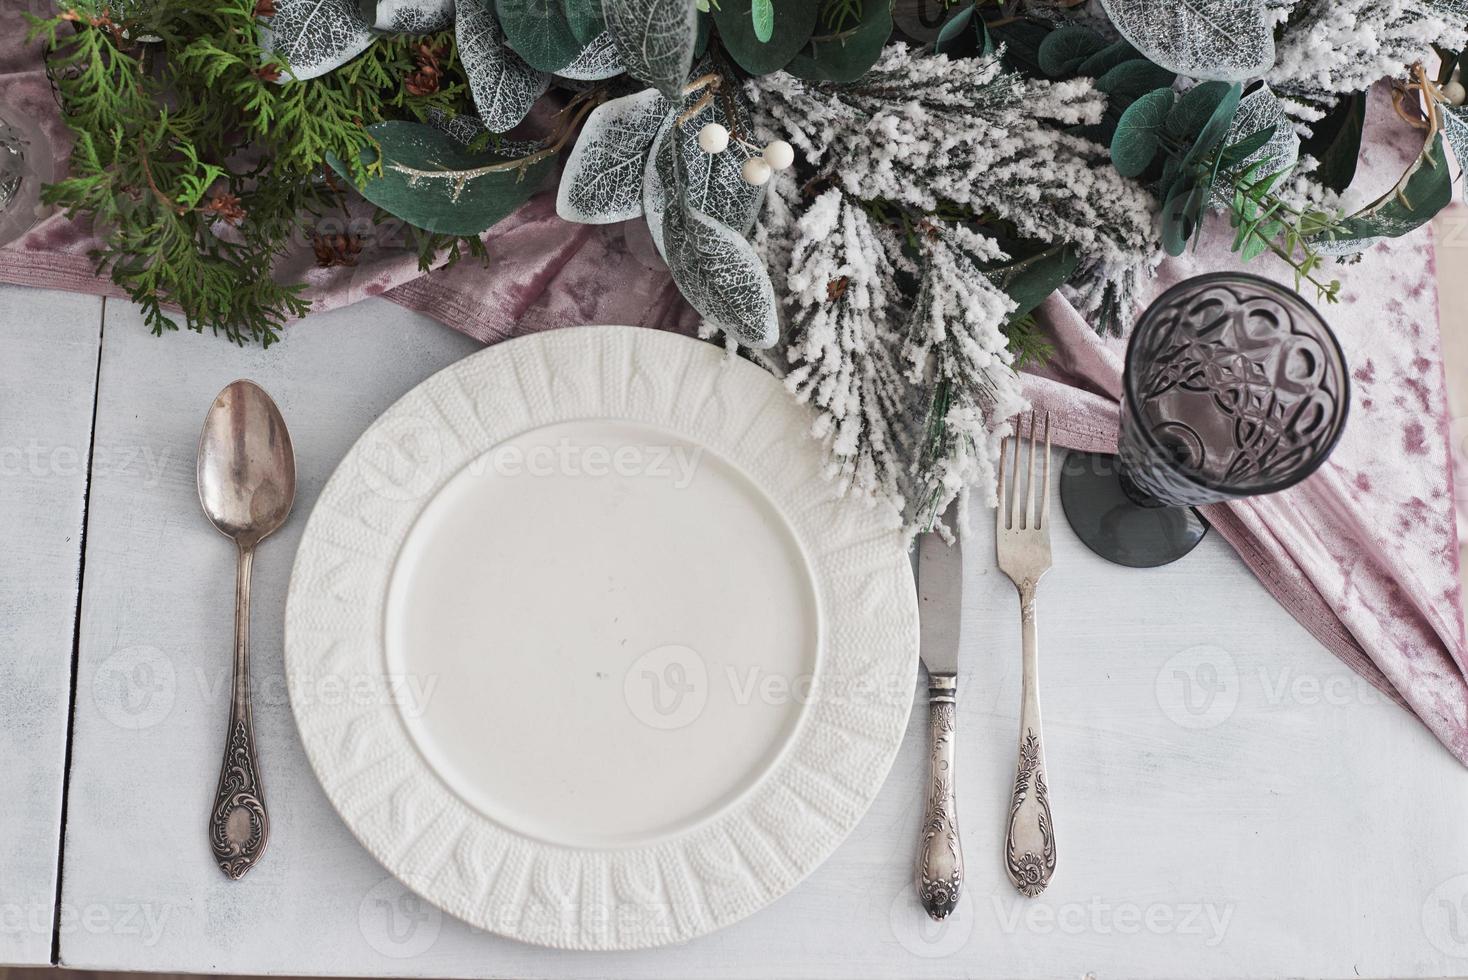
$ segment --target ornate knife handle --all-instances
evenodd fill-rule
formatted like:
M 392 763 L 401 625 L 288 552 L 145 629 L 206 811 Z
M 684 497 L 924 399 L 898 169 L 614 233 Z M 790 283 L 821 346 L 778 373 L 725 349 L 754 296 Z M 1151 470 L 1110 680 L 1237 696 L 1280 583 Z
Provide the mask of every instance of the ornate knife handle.
M 930 678 L 929 699 L 929 784 L 922 829 L 922 839 L 917 862 L 917 889 L 924 908 L 935 921 L 945 919 L 958 905 L 963 882 L 963 863 L 954 792 L 954 751 L 956 678 L 939 675 Z
M 1035 608 L 1036 582 L 1028 581 L 1019 587 L 1023 637 L 1023 683 L 1018 760 L 1005 843 L 1006 870 L 1013 884 L 1026 897 L 1038 896 L 1050 882 L 1056 864 L 1056 844 L 1047 787 L 1038 690 L 1038 641 Z
M 209 821 L 210 844 L 220 869 L 232 879 L 238 880 L 258 861 L 268 841 L 269 822 L 264 806 L 257 759 L 250 704 L 249 661 L 250 578 L 253 549 L 240 547 L 237 572 L 235 648 L 230 717 L 219 781 Z

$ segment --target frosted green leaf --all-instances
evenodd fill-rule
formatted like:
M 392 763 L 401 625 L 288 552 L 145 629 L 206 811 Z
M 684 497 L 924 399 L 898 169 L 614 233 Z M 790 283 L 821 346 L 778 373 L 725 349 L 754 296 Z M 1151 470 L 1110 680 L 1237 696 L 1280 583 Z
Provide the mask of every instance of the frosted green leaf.
M 1116 30 L 1151 61 L 1178 74 L 1198 79 L 1242 81 L 1264 74 L 1275 62 L 1273 30 L 1266 0 L 1101 0 L 1101 4 Z
M 624 73 L 625 69 L 617 52 L 614 40 L 609 31 L 604 31 L 587 44 L 576 58 L 569 64 L 559 70 L 557 74 L 565 78 L 587 81 L 593 81 L 605 79 Z
M 1468 171 L 1468 106 L 1443 106 L 1443 129 L 1461 171 Z
M 737 91 L 732 100 L 719 99 L 680 127 L 675 124 L 678 112 L 669 111 L 656 135 L 644 174 L 643 203 L 651 236 L 660 253 L 667 259 L 662 240 L 662 217 L 675 186 L 684 204 L 728 226 L 742 236 L 750 234 L 764 198 L 765 188 L 750 185 L 742 179 L 743 155 L 731 148 L 719 154 L 706 154 L 697 144 L 697 132 L 708 122 L 718 122 L 733 132 L 751 132 L 751 125 L 743 95 Z M 732 102 L 736 115 L 731 118 L 727 110 Z M 695 94 L 678 111 L 686 111 Z
M 1283 105 L 1268 86 L 1264 85 L 1242 99 L 1234 115 L 1223 146 L 1229 146 L 1255 133 L 1273 127 L 1273 134 L 1263 146 L 1232 165 L 1234 169 L 1241 171 L 1252 165 L 1263 162 L 1257 171 L 1261 176 L 1275 174 L 1281 175 L 1270 186 L 1277 186 L 1294 168 L 1299 158 L 1300 140 L 1284 111 Z M 1215 186 L 1212 205 L 1217 208 L 1227 207 L 1229 202 L 1225 195 L 1226 191 Z
M 691 68 L 697 32 L 697 12 L 690 0 L 605 0 L 603 8 L 608 27 L 613 37 L 621 62 L 633 77 L 655 87 L 669 100 L 677 100 Z
M 659 254 L 667 261 L 663 238 L 663 218 L 669 202 L 669 188 L 674 182 L 674 167 L 675 143 L 669 136 L 676 120 L 676 113 L 669 112 L 662 122 L 653 140 L 652 147 L 645 164 L 642 189 L 643 207 L 650 235 Z
M 275 14 L 260 23 L 260 46 L 284 60 L 295 79 L 308 79 L 320 76 L 344 64 L 366 49 L 372 42 L 374 35 L 361 15 L 355 0 L 275 0 Z
M 361 0 L 360 8 L 365 21 L 375 30 L 391 33 L 418 34 L 433 33 L 447 28 L 454 20 L 454 0 Z
M 534 103 L 549 85 L 549 76 L 529 66 L 506 46 L 504 36 L 494 15 L 480 0 L 457 0 L 456 38 L 460 57 L 468 78 L 471 94 L 482 121 L 493 132 L 505 132 L 522 121 Z
M 681 204 L 669 207 L 662 218 L 666 261 L 682 294 L 703 317 L 741 343 L 759 349 L 771 347 L 778 337 L 778 322 L 773 287 L 765 266 L 748 241 L 728 226 L 699 211 Z
M 650 146 L 672 108 L 655 89 L 651 88 L 604 103 L 590 114 L 568 159 L 558 187 L 557 212 L 565 220 L 581 223 L 602 224 L 626 220 L 642 215 L 644 174 Z

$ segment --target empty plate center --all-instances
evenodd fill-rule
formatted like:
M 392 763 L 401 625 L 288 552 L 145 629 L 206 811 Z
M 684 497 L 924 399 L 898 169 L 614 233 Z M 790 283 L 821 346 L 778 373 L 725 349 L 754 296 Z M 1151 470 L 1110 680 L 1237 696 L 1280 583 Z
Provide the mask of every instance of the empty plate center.
M 704 449 L 648 425 L 608 420 L 586 420 L 541 427 L 501 443 L 451 479 L 413 526 L 393 572 L 386 614 L 386 656 L 404 723 L 430 766 L 470 805 L 511 829 L 551 843 L 585 847 L 640 843 L 681 829 L 720 809 L 757 781 L 787 744 L 810 692 L 818 642 L 818 613 L 809 568 L 795 538 L 768 498 L 735 467 Z

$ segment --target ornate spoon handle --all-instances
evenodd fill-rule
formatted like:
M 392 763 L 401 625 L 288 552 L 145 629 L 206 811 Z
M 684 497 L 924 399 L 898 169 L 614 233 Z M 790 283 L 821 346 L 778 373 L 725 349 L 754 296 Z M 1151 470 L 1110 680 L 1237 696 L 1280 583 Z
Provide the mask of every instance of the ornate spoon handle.
M 249 642 L 250 582 L 253 548 L 241 545 L 238 556 L 235 625 L 235 647 L 230 717 L 219 781 L 209 821 L 209 833 L 212 850 L 220 869 L 232 879 L 239 879 L 258 861 L 268 841 L 268 823 L 259 776 L 251 712 L 249 673 Z
M 1019 586 L 1022 624 L 1023 654 L 1022 702 L 1018 759 L 1005 844 L 1006 870 L 1015 887 L 1024 895 L 1032 897 L 1041 893 L 1052 879 L 1056 860 L 1056 845 L 1047 788 L 1038 687 L 1038 636 L 1035 609 L 1036 582 L 1028 581 Z
M 923 907 L 934 920 L 943 920 L 954 910 L 960 897 L 963 880 L 963 861 L 954 793 L 955 710 L 956 680 L 953 675 L 939 675 L 930 677 L 929 748 L 929 784 L 922 830 L 922 839 L 917 862 L 917 887 Z

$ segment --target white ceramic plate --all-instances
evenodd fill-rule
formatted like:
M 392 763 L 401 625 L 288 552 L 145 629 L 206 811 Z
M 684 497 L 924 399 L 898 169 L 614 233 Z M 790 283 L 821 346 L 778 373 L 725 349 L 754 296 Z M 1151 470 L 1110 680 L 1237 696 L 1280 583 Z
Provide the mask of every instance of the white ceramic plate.
M 883 782 L 906 726 L 916 676 L 917 622 L 911 570 L 891 511 L 833 495 L 806 412 L 769 374 L 702 341 L 641 328 L 589 327 L 548 332 L 501 344 L 458 362 L 414 389 L 372 425 L 342 461 L 315 505 L 295 562 L 286 613 L 286 662 L 293 708 L 312 766 L 345 822 L 378 860 L 423 897 L 474 925 L 524 941 L 566 948 L 627 949 L 684 941 L 740 919 L 782 895 L 822 862 L 857 822 Z

